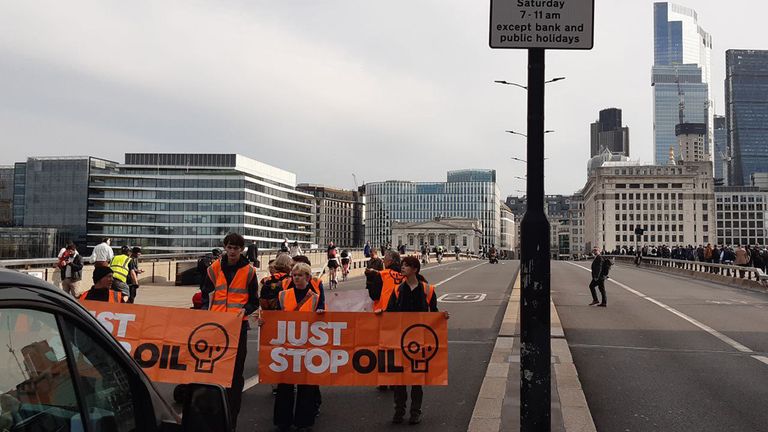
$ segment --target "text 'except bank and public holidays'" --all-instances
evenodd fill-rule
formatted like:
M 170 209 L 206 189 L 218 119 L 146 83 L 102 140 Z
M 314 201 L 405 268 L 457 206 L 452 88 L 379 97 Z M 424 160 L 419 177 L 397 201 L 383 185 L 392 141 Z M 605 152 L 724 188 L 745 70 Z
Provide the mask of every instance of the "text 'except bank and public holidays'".
M 594 0 L 492 0 L 491 11 L 490 46 L 494 48 L 533 48 L 556 49 L 591 49 L 593 42 L 593 30 Z

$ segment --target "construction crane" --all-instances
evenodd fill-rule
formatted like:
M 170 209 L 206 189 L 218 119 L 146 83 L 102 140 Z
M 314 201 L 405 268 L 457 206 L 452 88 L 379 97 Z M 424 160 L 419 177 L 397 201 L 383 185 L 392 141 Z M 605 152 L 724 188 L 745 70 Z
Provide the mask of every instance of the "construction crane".
M 679 100 L 679 124 L 684 124 L 684 120 L 685 98 L 684 100 L 685 95 L 682 89 L 679 76 L 677 69 L 676 70 L 676 77 L 675 81 L 677 85 Z

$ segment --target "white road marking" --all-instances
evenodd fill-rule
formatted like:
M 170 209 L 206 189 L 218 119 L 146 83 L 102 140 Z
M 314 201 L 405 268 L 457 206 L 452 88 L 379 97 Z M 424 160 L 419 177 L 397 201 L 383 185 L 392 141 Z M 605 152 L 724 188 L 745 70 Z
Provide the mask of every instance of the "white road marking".
M 740 343 L 729 337 L 696 320 L 669 306 L 630 287 L 612 278 L 608 280 L 628 291 L 644 299 L 653 303 L 685 320 L 722 341 L 738 351 L 745 353 L 753 353 L 754 351 Z M 569 262 L 572 265 L 586 271 L 591 272 L 591 269 Z M 751 356 L 763 362 L 757 356 Z
M 486 297 L 486 293 L 447 293 L 438 297 L 437 301 L 445 303 L 472 303 L 479 302 L 483 301 Z
M 474 269 L 483 265 L 487 262 L 483 262 L 479 264 L 464 270 L 442 281 L 435 284 L 435 286 L 439 286 L 463 274 Z
M 760 361 L 768 365 L 768 357 L 762 356 L 753 355 L 752 357 L 759 361 Z
M 257 375 L 247 378 L 244 383 L 243 392 L 245 392 L 259 383 L 259 376 L 257 373 Z

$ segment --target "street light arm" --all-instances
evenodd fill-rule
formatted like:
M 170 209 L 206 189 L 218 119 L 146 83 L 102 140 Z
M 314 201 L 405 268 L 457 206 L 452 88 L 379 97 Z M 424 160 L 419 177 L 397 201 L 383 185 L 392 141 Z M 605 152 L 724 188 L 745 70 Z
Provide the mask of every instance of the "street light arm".
M 502 80 L 496 80 L 493 82 L 506 85 L 510 85 L 514 86 L 527 90 L 527 86 L 522 85 L 520 84 L 509 82 Z

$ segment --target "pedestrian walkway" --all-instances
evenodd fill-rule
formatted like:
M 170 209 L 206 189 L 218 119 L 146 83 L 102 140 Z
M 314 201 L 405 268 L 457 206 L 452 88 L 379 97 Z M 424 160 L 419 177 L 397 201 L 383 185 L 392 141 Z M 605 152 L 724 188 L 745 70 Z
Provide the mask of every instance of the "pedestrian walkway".
M 468 432 L 516 432 L 520 430 L 520 324 L 519 320 L 520 304 L 520 274 L 517 275 L 485 377 L 479 393 Z M 591 432 L 596 431 L 561 324 L 557 310 L 551 302 L 551 349 L 552 353 L 551 388 L 551 431 L 564 432 Z

